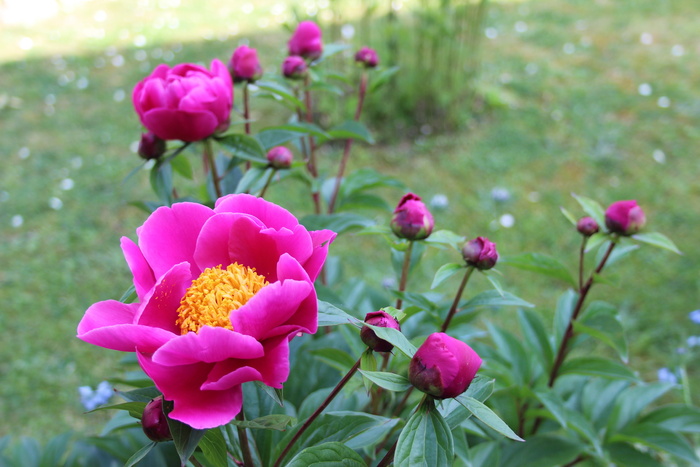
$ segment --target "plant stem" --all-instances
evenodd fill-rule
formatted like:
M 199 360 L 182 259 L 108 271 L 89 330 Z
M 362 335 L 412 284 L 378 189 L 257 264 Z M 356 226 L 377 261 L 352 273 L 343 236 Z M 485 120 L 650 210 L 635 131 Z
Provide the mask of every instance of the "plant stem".
M 264 195 L 272 180 L 277 171 L 277 170 L 273 168 L 266 182 L 259 195 L 260 198 L 264 198 Z
M 585 249 L 589 237 L 584 235 L 583 239 L 579 254 L 579 291 L 583 289 L 584 262 Z
M 334 212 L 335 205 L 342 180 L 346 167 L 353 142 L 353 138 L 348 138 L 345 142 L 344 152 L 340 163 L 337 176 L 336 175 L 334 190 L 331 197 L 328 208 L 328 213 L 330 214 Z M 361 114 L 367 86 L 368 76 L 366 72 L 363 72 L 361 77 L 358 95 L 358 101 L 354 120 L 359 121 Z
M 398 441 L 398 439 L 392 446 L 382 460 L 378 463 L 376 467 L 385 467 L 389 465 L 393 462 L 393 459 L 397 445 Z
M 464 276 L 456 295 L 447 317 L 442 326 L 440 332 L 445 332 L 447 329 L 454 315 L 456 314 L 461 297 L 469 279 L 475 268 L 474 266 L 468 265 Z
M 204 146 L 205 168 L 205 172 L 208 172 L 208 167 L 211 168 L 212 180 L 217 198 L 221 198 L 222 194 L 218 172 L 214 158 L 212 146 L 211 139 L 208 138 L 203 141 Z
M 240 426 L 236 426 L 237 430 L 245 467 L 254 467 L 254 465 L 249 445 L 246 429 Z M 242 409 L 236 417 L 239 421 L 244 421 L 245 417 Z
M 308 428 L 312 423 L 324 410 L 352 377 L 360 366 L 361 358 L 359 358 L 344 377 L 339 382 L 323 402 L 304 423 L 284 449 L 275 462 L 273 467 L 279 467 L 287 454 L 294 444 Z
M 245 133 L 246 135 L 250 135 L 251 131 L 250 130 L 250 116 L 249 99 L 249 95 L 248 82 L 246 81 L 243 86 L 244 107 Z
M 409 244 L 404 254 L 404 261 L 403 263 L 399 286 L 399 292 L 404 292 L 405 290 L 410 268 L 410 264 L 412 252 L 414 241 L 409 240 Z M 401 309 L 402 303 L 402 299 L 398 297 L 396 304 L 396 309 Z
M 318 172 L 316 162 L 314 137 L 310 134 L 308 135 L 309 145 L 309 156 L 307 164 L 307 168 L 315 182 L 318 178 Z M 309 73 L 306 73 L 304 80 L 304 91 L 306 110 L 306 121 L 311 124 L 313 120 L 311 93 L 309 89 L 310 83 Z M 321 214 L 320 197 L 318 191 L 312 187 L 312 198 L 314 205 L 315 214 Z

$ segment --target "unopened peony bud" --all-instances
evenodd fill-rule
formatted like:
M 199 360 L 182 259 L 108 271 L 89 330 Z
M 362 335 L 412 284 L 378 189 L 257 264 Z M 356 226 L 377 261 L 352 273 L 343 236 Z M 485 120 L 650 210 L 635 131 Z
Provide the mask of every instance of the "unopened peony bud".
M 468 264 L 482 270 L 490 269 L 494 267 L 499 257 L 496 248 L 496 244 L 490 241 L 485 237 L 478 237 L 465 243 L 462 249 L 462 253 L 463 257 Z
M 439 399 L 451 398 L 456 397 L 466 391 L 481 365 L 482 360 L 474 350 L 465 343 L 444 333 L 432 333 L 417 350 L 410 363 L 408 373 L 411 384 L 421 391 Z
M 638 206 L 635 200 L 625 200 L 612 203 L 607 209 L 605 213 L 605 219 L 606 225 L 610 232 L 625 236 L 629 236 L 637 233 L 645 225 L 646 221 L 645 214 L 641 207 Z
M 146 160 L 157 159 L 165 153 L 166 149 L 166 142 L 151 132 L 142 133 L 138 149 L 139 156 Z
M 143 411 L 142 420 L 142 427 L 144 432 L 149 439 L 158 442 L 171 440 L 172 437 L 165 413 L 163 411 L 163 397 L 159 396 L 148 403 Z
M 233 78 L 234 82 L 244 82 L 242 81 L 254 82 L 262 76 L 262 68 L 259 62 L 256 49 L 243 45 L 237 48 L 234 52 L 229 63 L 229 70 Z
M 289 55 L 298 55 L 313 60 L 319 58 L 322 54 L 323 49 L 322 36 L 322 32 L 319 26 L 312 21 L 302 21 L 297 27 L 288 43 Z
M 375 50 L 368 47 L 362 47 L 355 55 L 355 61 L 363 64 L 367 68 L 373 68 L 377 66 L 379 62 L 377 53 Z
M 282 72 L 285 77 L 291 79 L 299 79 L 303 78 L 306 73 L 307 69 L 307 65 L 305 60 L 302 57 L 294 55 L 296 56 L 290 56 L 285 59 L 282 65 Z
M 287 147 L 281 146 L 277 146 L 270 149 L 267 153 L 267 159 L 272 167 L 276 169 L 288 169 L 291 165 L 293 159 L 293 155 L 291 151 Z
M 393 349 L 393 345 L 386 341 L 379 338 L 373 330 L 367 326 L 363 326 L 361 329 L 360 335 L 363 342 L 371 349 L 378 352 L 389 352 Z M 392 328 L 400 331 L 400 326 L 397 320 L 389 314 L 383 311 L 369 312 L 365 318 L 365 323 L 379 327 L 383 327 Z
M 577 223 L 577 228 L 578 232 L 587 237 L 591 236 L 599 231 L 599 226 L 597 222 L 591 217 L 582 217 Z
M 434 227 L 434 221 L 431 214 L 419 196 L 409 193 L 403 196 L 395 210 L 390 225 L 392 230 L 397 237 L 412 240 L 421 240 L 426 238 L 431 234 Z

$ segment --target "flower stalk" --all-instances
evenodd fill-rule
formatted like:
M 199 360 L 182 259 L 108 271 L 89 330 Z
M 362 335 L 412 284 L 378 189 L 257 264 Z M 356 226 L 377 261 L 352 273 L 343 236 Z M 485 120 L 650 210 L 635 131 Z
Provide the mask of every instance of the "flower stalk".
M 405 290 L 409 273 L 412 252 L 414 241 L 409 240 L 409 244 L 404 254 L 404 260 L 399 285 L 399 292 L 404 292 Z M 396 309 L 401 309 L 403 303 L 401 298 L 398 298 L 396 304 Z
M 250 449 L 246 428 L 237 425 L 237 429 L 241 451 L 243 456 L 244 466 L 254 466 L 252 455 Z M 241 421 L 245 421 L 245 417 L 242 409 L 236 417 L 237 420 Z
M 208 173 L 209 168 L 211 170 L 212 180 L 217 198 L 222 197 L 222 192 L 220 184 L 220 179 L 218 175 L 218 171 L 214 157 L 211 139 L 208 138 L 203 141 L 204 147 L 205 173 Z
M 466 271 L 453 302 L 449 312 L 439 332 L 445 332 L 449 326 L 450 323 L 453 317 L 456 313 L 459 305 L 459 302 L 461 298 L 465 288 L 476 266 L 468 265 Z

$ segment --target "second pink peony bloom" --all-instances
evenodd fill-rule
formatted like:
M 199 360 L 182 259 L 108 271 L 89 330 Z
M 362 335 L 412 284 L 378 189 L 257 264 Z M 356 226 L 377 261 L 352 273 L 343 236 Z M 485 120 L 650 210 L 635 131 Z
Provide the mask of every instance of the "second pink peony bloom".
M 138 303 L 126 304 L 113 300 L 98 302 L 88 309 L 78 327 L 78 337 L 87 342 L 110 349 L 136 353 L 140 364 L 167 400 L 174 401 L 174 409 L 168 416 L 200 430 L 227 424 L 242 408 L 242 382 L 261 381 L 270 387 L 281 388 L 289 374 L 289 341 L 299 333 L 316 333 L 318 320 L 317 298 L 313 283 L 322 268 L 335 233 L 327 230 L 307 231 L 290 212 L 272 203 L 249 195 L 231 195 L 219 199 L 213 209 L 194 203 L 179 203 L 157 209 L 137 231 L 138 243 L 122 237 L 122 249 L 133 276 Z

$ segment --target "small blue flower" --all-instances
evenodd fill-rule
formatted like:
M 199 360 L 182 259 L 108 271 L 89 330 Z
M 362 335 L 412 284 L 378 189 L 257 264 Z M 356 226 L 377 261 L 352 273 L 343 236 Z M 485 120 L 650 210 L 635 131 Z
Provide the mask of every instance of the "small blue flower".
M 700 324 L 700 309 L 696 310 L 695 310 L 689 313 L 689 317 L 691 321 L 697 324 Z
M 689 348 L 690 347 L 700 346 L 700 336 L 689 336 L 686 341 Z
M 676 384 L 678 383 L 678 379 L 675 373 L 665 367 L 663 367 L 658 370 L 657 375 L 659 381 L 667 383 Z
M 491 190 L 491 196 L 494 201 L 499 202 L 505 202 L 510 200 L 511 196 L 510 191 L 506 188 L 500 187 L 496 187 Z
M 110 384 L 106 381 L 100 382 L 94 391 L 90 386 L 82 386 L 78 388 L 78 391 L 80 396 L 81 402 L 87 411 L 93 410 L 99 406 L 109 401 L 113 394 L 113 390 Z
M 442 194 L 435 194 L 431 199 L 429 203 L 431 207 L 435 210 L 442 210 L 446 209 L 449 205 L 449 200 L 446 195 Z

